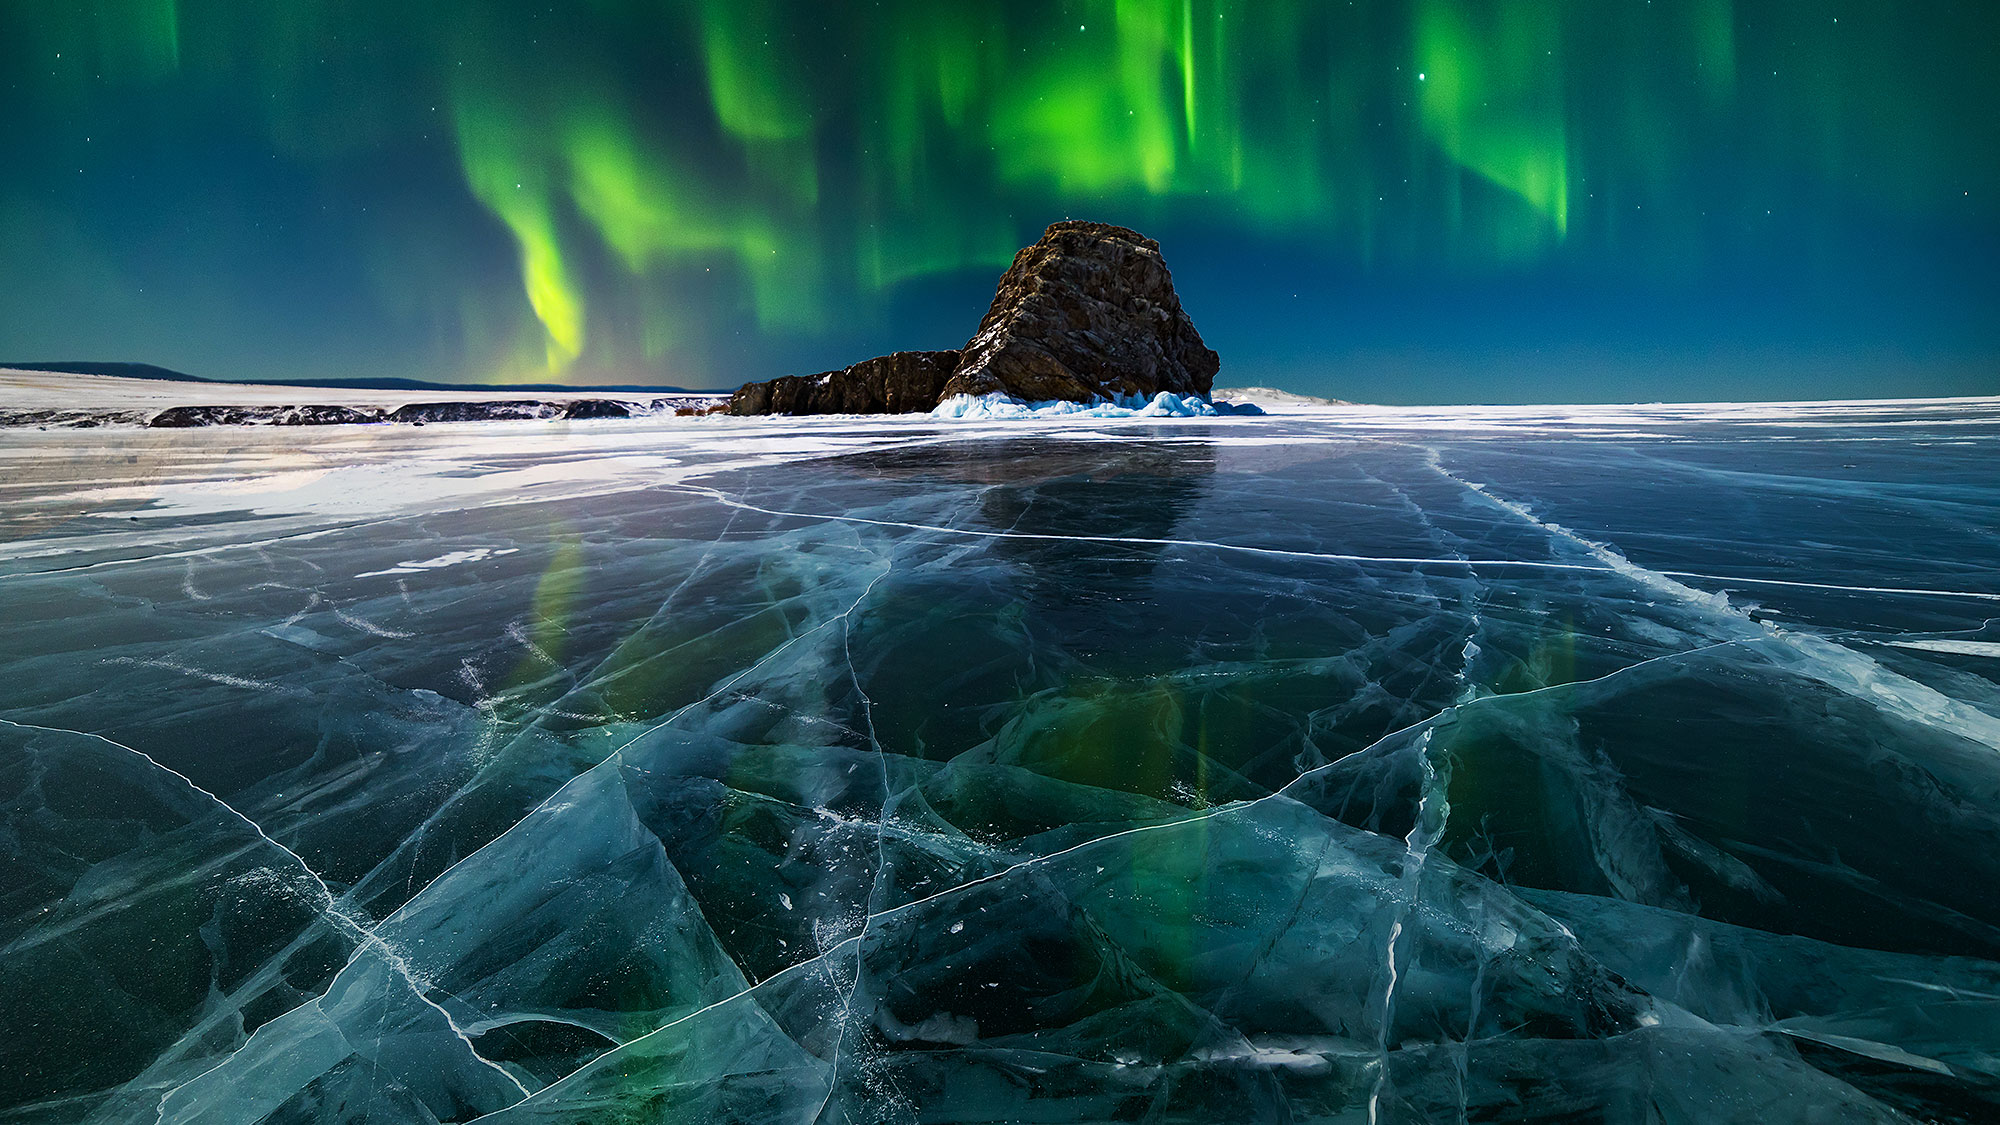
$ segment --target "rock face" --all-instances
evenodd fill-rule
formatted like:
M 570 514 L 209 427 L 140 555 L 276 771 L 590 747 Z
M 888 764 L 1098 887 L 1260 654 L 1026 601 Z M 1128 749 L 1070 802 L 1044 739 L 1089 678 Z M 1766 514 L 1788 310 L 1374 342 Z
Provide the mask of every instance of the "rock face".
M 1216 353 L 1206 347 L 1178 299 L 1157 242 L 1125 227 L 1067 220 L 1050 226 L 1039 241 L 1019 252 L 1000 281 L 994 301 L 971 341 L 958 352 L 902 352 L 816 376 L 791 376 L 743 386 L 729 401 L 730 414 L 902 413 L 930 410 L 950 396 L 1000 393 L 1028 401 L 1063 400 L 1081 402 L 1131 395 L 1150 397 L 1162 391 L 1207 397 L 1220 364 Z
M 114 425 L 146 425 L 150 416 L 146 411 L 45 409 L 41 410 L 0 411 L 0 428 L 34 426 L 44 429 L 53 426 L 63 428 L 89 428 Z
M 1161 391 L 1207 397 L 1220 364 L 1215 352 L 1206 347 L 1178 299 L 1157 242 L 1127 228 L 1073 220 L 1052 225 L 1038 242 L 1020 251 L 1000 282 L 995 299 L 942 395 L 1004 393 L 1027 401 L 1062 400 L 1082 402 L 1135 394 L 1149 397 Z
M 580 399 L 569 402 L 564 406 L 561 416 L 566 419 L 589 419 L 628 418 L 633 415 L 633 404 L 625 401 L 603 399 Z
M 550 418 L 559 416 L 564 412 L 561 405 L 539 400 L 503 400 L 499 401 L 469 401 L 423 402 L 407 404 L 386 415 L 384 421 L 402 423 L 429 423 Z
M 735 415 L 785 414 L 840 414 L 902 413 L 928 411 L 939 402 L 943 389 L 960 363 L 959 351 L 912 351 L 870 359 L 838 371 L 809 376 L 788 376 L 762 383 L 747 384 L 729 399 L 728 412 Z
M 219 425 L 331 425 L 381 421 L 381 411 L 343 406 L 306 404 L 275 406 L 184 406 L 167 408 L 154 415 L 147 424 L 155 428 L 189 428 Z

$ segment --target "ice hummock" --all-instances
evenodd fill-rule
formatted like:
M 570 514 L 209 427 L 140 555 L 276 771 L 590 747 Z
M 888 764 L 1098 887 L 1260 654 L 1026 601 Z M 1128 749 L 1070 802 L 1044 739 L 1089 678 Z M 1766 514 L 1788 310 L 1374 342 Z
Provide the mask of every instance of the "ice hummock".
M 956 395 L 942 401 L 931 413 L 932 418 L 956 420 L 982 420 L 1068 417 L 1091 418 L 1164 417 L 1201 417 L 1218 415 L 1218 409 L 1203 397 L 1160 391 L 1149 399 L 1142 395 L 1130 395 L 1089 403 L 1056 400 L 1029 402 L 998 392 L 981 395 Z

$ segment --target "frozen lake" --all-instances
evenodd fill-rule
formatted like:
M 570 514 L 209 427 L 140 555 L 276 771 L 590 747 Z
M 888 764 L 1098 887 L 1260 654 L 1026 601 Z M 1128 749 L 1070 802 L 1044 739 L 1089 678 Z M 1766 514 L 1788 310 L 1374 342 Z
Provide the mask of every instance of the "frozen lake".
M 2000 400 L 1755 406 L 1287 410 L 1264 418 L 986 422 L 735 419 L 341 427 L 0 431 L 0 1122 L 859 1122 L 1994 1121 L 2000 1099 Z

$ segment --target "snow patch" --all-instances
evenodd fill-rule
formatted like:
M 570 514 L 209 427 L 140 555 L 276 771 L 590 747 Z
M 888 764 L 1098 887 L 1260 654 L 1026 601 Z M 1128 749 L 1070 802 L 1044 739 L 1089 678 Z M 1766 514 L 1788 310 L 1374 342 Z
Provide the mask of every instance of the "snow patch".
M 1990 657 L 2000 657 L 2000 642 L 1988 642 L 1944 639 L 1929 640 L 1911 640 L 1886 642 L 1894 647 L 1959 655 Z
M 473 548 L 449 552 L 443 555 L 424 560 L 399 562 L 395 567 L 357 574 L 355 578 L 413 574 L 517 553 L 518 548 Z M 409 634 L 393 634 L 400 637 Z M 342 614 L 344 620 L 348 615 Z

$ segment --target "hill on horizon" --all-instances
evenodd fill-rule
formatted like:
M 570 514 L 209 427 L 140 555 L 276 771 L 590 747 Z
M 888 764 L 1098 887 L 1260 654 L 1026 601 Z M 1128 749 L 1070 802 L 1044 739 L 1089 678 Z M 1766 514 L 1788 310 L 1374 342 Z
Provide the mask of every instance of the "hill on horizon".
M 360 390 L 463 391 L 523 391 L 575 393 L 603 392 L 704 394 L 721 393 L 669 385 L 637 384 L 606 385 L 447 383 L 399 378 L 224 380 L 192 375 L 152 364 L 131 362 L 66 361 L 20 362 L 0 361 L 0 368 L 63 374 L 97 375 L 158 381 L 238 385 L 255 385 Z

